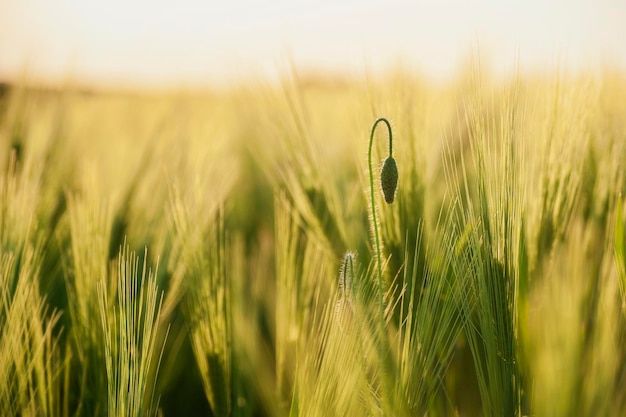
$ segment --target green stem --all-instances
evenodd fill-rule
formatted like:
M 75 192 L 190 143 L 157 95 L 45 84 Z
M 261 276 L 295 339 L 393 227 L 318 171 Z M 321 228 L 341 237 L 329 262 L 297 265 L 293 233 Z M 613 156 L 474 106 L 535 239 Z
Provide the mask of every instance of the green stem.
M 381 254 L 375 205 L 375 201 L 374 182 L 372 166 L 372 148 L 375 130 L 379 122 L 384 122 L 388 128 L 389 138 L 389 157 L 392 157 L 392 132 L 391 127 L 387 119 L 383 118 L 379 118 L 374 123 L 371 131 L 370 138 L 368 156 L 369 174 L 370 180 L 371 206 L 374 230 L 375 242 L 377 259 L 377 263 L 379 298 L 379 307 L 381 311 L 382 318 L 384 324 L 384 304 L 383 295 Z
M 368 155 L 369 174 L 370 180 L 371 206 L 375 241 L 377 261 L 379 308 L 380 319 L 379 332 L 381 347 L 381 360 L 383 368 L 383 386 L 384 394 L 389 394 L 387 364 L 388 361 L 387 354 L 385 323 L 384 300 L 381 254 L 375 203 L 374 180 L 372 166 L 372 148 L 375 130 L 377 126 L 380 122 L 384 122 L 387 126 L 389 139 L 389 157 L 392 157 L 392 131 L 389 121 L 385 118 L 378 118 L 374 123 L 371 130 Z

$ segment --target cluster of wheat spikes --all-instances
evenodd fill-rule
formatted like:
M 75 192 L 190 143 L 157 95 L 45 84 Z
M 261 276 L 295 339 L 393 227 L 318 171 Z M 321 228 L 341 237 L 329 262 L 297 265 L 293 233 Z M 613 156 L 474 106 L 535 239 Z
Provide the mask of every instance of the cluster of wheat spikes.
M 363 84 L 291 75 L 277 87 L 257 85 L 201 94 L 154 94 L 90 93 L 71 87 L 58 91 L 17 85 L 0 91 L 0 415 L 5 416 L 396 416 L 626 416 L 626 225 L 622 195 L 626 192 L 626 80 L 620 73 L 532 78 L 516 74 L 508 82 L 490 82 L 487 72 L 472 65 L 456 82 L 440 88 L 403 72 Z

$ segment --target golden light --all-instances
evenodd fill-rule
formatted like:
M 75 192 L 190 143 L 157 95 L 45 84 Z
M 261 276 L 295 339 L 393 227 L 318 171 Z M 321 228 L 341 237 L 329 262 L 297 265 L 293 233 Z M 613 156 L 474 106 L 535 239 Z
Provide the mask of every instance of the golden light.
M 528 70 L 564 64 L 576 68 L 607 63 L 626 67 L 626 51 L 621 40 L 626 39 L 626 8 L 623 2 L 608 0 L 602 2 L 528 1 L 463 0 L 431 1 L 272 1 L 241 0 L 229 2 L 195 1 L 133 1 L 9 0 L 0 5 L 0 78 L 7 79 L 18 77 L 24 69 L 32 77 L 60 81 L 67 78 L 102 84 L 117 83 L 148 86 L 169 85 L 208 85 L 252 76 L 272 78 L 284 70 L 288 60 L 305 69 L 351 74 L 389 69 L 401 62 L 436 80 L 450 79 L 476 44 L 496 69 L 512 67 L 517 59 Z

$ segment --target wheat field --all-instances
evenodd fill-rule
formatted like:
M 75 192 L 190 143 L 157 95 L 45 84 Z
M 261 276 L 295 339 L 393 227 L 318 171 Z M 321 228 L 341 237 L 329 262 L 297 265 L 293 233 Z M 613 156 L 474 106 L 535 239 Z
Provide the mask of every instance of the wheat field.
M 626 77 L 609 69 L 594 74 L 514 74 L 504 81 L 493 81 L 488 72 L 472 64 L 460 78 L 440 86 L 403 71 L 363 82 L 291 73 L 275 84 L 257 82 L 215 91 L 146 93 L 83 90 L 71 85 L 53 90 L 26 84 L 7 87 L 0 98 L 0 416 L 626 416 L 626 246 L 623 196 L 626 186 Z M 390 121 L 398 180 L 389 205 L 381 190 L 381 162 L 389 156 L 389 133 L 383 122 L 371 129 L 380 116 Z M 383 171 L 383 186 L 389 188 L 393 172 Z

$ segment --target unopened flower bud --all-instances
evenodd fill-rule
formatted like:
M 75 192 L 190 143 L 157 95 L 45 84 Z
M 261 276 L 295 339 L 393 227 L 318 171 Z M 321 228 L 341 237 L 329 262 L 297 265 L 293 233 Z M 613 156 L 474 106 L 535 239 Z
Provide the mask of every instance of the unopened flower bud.
M 393 157 L 388 157 L 384 162 L 381 173 L 381 185 L 383 192 L 385 200 L 388 204 L 394 203 L 395 196 L 398 180 L 398 171 L 396 162 Z

